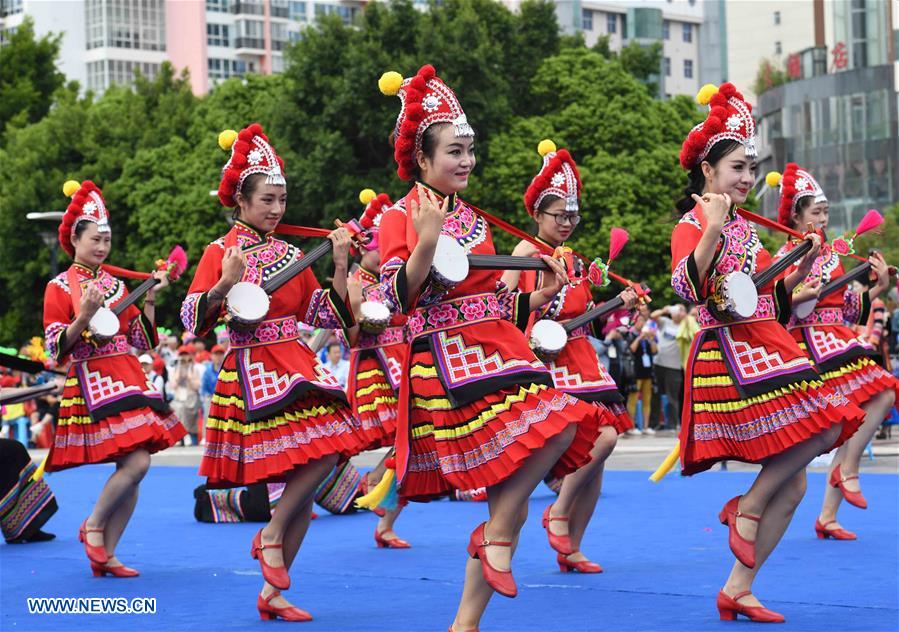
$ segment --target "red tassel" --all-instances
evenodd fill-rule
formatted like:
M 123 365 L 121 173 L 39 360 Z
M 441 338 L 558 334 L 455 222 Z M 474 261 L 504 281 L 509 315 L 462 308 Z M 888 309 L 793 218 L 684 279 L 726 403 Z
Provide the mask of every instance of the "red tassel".
M 186 253 L 180 245 L 176 245 L 171 251 L 167 259 L 167 263 L 171 266 L 175 266 L 169 276 L 174 280 L 177 280 L 186 269 L 188 264 L 188 261 Z
M 860 222 L 855 232 L 856 236 L 862 235 L 864 233 L 878 228 L 885 222 L 883 217 L 876 209 L 869 209 L 866 214 Z
M 611 228 L 610 241 L 609 255 L 607 263 L 610 264 L 620 253 L 623 248 L 627 243 L 629 239 L 629 235 L 627 231 L 621 228 L 615 227 Z
M 148 273 L 136 271 L 104 263 L 100 265 L 105 271 L 114 276 L 134 279 L 145 280 L 152 276 Z

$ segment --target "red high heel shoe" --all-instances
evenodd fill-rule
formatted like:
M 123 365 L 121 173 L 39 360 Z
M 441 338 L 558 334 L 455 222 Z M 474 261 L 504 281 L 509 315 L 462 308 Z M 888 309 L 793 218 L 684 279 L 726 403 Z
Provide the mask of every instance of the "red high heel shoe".
M 479 632 L 477 628 L 471 629 L 472 630 L 459 631 L 455 631 L 451 625 L 448 629 L 448 632 Z
M 94 577 L 103 577 L 108 574 L 118 578 L 125 578 L 136 577 L 140 575 L 138 570 L 122 565 L 118 566 L 110 566 L 107 564 L 98 564 L 91 561 L 91 569 Z
M 251 550 L 251 557 L 258 560 L 261 568 L 264 579 L 271 585 L 280 590 L 287 590 L 290 586 L 290 579 L 285 566 L 273 567 L 266 563 L 262 551 L 267 548 L 282 548 L 282 544 L 262 544 L 261 539 L 261 530 L 254 536 L 252 543 Z
M 103 533 L 104 529 L 86 529 L 86 518 L 79 529 L 79 541 L 83 543 L 86 554 L 90 561 L 97 564 L 106 564 L 109 558 L 108 554 L 104 547 L 92 545 L 88 543 L 87 534 L 96 532 Z
M 550 523 L 554 521 L 566 522 L 570 519 L 566 516 L 551 517 L 550 512 L 553 505 L 550 505 L 544 510 L 542 518 L 542 525 L 546 530 L 550 546 L 559 553 L 567 556 L 573 554 L 575 551 L 569 535 L 556 535 L 551 532 Z
M 599 564 L 588 560 L 576 561 L 572 561 L 562 554 L 557 554 L 557 562 L 559 566 L 559 570 L 564 573 L 575 571 L 584 574 L 595 574 L 604 572 L 602 568 Z
M 408 542 L 398 537 L 390 539 L 385 539 L 382 534 L 386 532 L 386 530 L 380 532 L 376 529 L 374 536 L 376 544 L 378 548 L 406 549 L 411 548 L 411 544 Z
M 852 491 L 847 489 L 844 484 L 846 481 L 859 479 L 858 475 L 843 477 L 841 471 L 841 466 L 839 463 L 830 474 L 829 483 L 832 487 L 838 488 L 846 501 L 855 506 L 862 509 L 866 509 L 868 505 L 866 500 L 860 491 Z
M 280 618 L 286 621 L 303 622 L 313 621 L 312 614 L 294 606 L 282 608 L 278 608 L 271 605 L 270 601 L 281 594 L 279 591 L 273 591 L 266 599 L 259 595 L 257 597 L 257 609 L 262 620 L 274 620 Z
M 718 592 L 717 601 L 717 606 L 721 620 L 736 620 L 738 614 L 742 614 L 754 622 L 765 623 L 782 623 L 786 620 L 783 615 L 760 606 L 752 607 L 742 605 L 738 603 L 739 599 L 751 594 L 751 591 L 744 591 L 739 593 L 733 597 L 728 596 L 723 590 Z
M 756 522 L 760 522 L 760 517 L 740 512 L 738 507 L 741 496 L 737 496 L 727 502 L 719 514 L 720 523 L 729 527 L 729 545 L 736 558 L 745 566 L 753 569 L 755 565 L 755 541 L 746 539 L 738 533 L 736 523 L 738 518 L 745 518 Z
M 475 528 L 471 535 L 467 550 L 470 556 L 481 561 L 482 572 L 485 580 L 495 591 L 504 596 L 512 598 L 518 594 L 517 586 L 510 570 L 506 571 L 501 571 L 492 566 L 488 561 L 485 550 L 487 546 L 498 546 L 511 547 L 511 541 L 491 541 L 486 538 L 486 521 Z
M 841 528 L 829 530 L 825 528 L 837 520 L 832 520 L 822 524 L 819 519 L 816 519 L 815 527 L 815 531 L 818 539 L 823 539 L 832 538 L 836 540 L 856 540 L 857 536 L 855 533 Z

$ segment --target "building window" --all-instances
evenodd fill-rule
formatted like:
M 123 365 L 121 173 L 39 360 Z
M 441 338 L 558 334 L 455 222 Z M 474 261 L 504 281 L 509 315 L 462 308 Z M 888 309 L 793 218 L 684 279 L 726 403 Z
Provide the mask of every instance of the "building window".
M 229 0 L 206 0 L 206 10 L 212 12 L 228 12 L 229 8 Z
M 662 34 L 663 40 L 669 40 L 670 22 L 667 20 L 663 20 L 662 27 Z
M 163 0 L 85 0 L 85 22 L 87 38 L 86 48 L 91 49 L 103 47 L 159 51 L 165 51 L 165 10 Z
M 775 54 L 777 55 L 781 55 L 782 53 L 782 45 L 781 41 L 775 41 Z
M 682 35 L 683 42 L 689 43 L 692 42 L 692 24 L 688 23 L 684 23 L 682 26 L 682 30 L 683 36 Z
M 781 16 L 780 11 L 775 11 L 774 14 L 774 24 L 778 26 L 781 22 Z
M 244 75 L 247 70 L 246 62 L 237 60 L 214 58 L 208 58 L 207 62 L 208 74 L 209 78 L 213 80 L 224 80 L 231 77 Z
M 586 31 L 593 31 L 593 11 L 586 9 L 582 9 L 582 29 Z
M 296 21 L 304 22 L 307 20 L 306 1 L 291 1 L 289 5 L 289 18 Z
M 671 59 L 668 57 L 664 57 L 663 60 L 663 64 L 664 72 L 665 76 L 671 76 Z
M 228 25 L 211 23 L 207 23 L 207 44 L 211 46 L 231 47 L 230 36 Z
M 315 4 L 315 15 L 318 16 L 336 14 L 340 16 L 345 23 L 349 24 L 355 16 L 357 9 L 342 5 L 326 4 Z
M 613 13 L 607 13 L 607 33 L 613 34 L 617 32 L 617 15 Z
M 689 79 L 693 79 L 693 61 L 688 59 L 684 60 L 684 77 Z

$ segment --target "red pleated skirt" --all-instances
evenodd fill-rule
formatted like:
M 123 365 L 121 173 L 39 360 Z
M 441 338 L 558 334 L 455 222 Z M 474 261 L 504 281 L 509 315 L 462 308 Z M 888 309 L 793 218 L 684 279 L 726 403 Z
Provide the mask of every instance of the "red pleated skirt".
M 706 470 L 719 461 L 730 460 L 757 463 L 786 450 L 837 424 L 843 423 L 841 433 L 832 447 L 837 447 L 854 434 L 864 420 L 864 412 L 843 395 L 818 380 L 792 383 L 755 396 L 744 397 L 737 389 L 722 358 L 720 345 L 716 336 L 704 336 L 700 333 L 694 342 L 685 386 L 684 419 L 680 436 L 682 473 L 690 475 Z
M 554 476 L 564 476 L 588 462 L 600 424 L 614 425 L 610 412 L 544 385 L 531 384 L 510 386 L 458 407 L 453 407 L 439 378 L 430 351 L 414 352 L 410 362 L 410 450 L 408 466 L 400 491 L 404 499 L 425 500 L 457 490 L 468 490 L 496 485 L 514 473 L 530 455 L 572 424 L 576 425 L 575 438 L 551 471 Z
M 186 431 L 174 414 L 169 411 L 163 413 L 148 407 L 140 407 L 119 412 L 94 421 L 90 415 L 78 379 L 71 374 L 66 380 L 60 404 L 58 421 L 53 444 L 50 451 L 45 471 L 55 471 L 86 464 L 113 462 L 139 449 L 154 453 L 172 446 L 185 436 Z
M 360 434 L 366 450 L 387 446 L 393 446 L 395 437 L 397 420 L 397 396 L 390 384 L 381 364 L 375 357 L 367 354 L 357 362 L 351 362 L 350 370 L 351 374 L 347 392 L 353 413 L 360 426 Z
M 899 404 L 899 381 L 882 367 L 868 357 L 864 356 L 849 360 L 840 366 L 819 374 L 825 385 L 840 393 L 857 406 L 862 406 L 879 394 L 884 391 L 893 390 L 896 395 L 896 403 Z M 801 328 L 795 328 L 789 331 L 802 350 L 807 351 L 806 344 Z M 852 335 L 851 329 L 841 327 L 828 327 L 829 332 L 842 338 Z
M 635 425 L 628 412 L 624 402 L 616 402 L 614 403 L 607 403 L 597 404 L 604 407 L 610 412 L 613 419 L 614 420 L 612 424 L 619 435 L 635 427 Z
M 260 482 L 270 483 L 284 482 L 286 474 L 301 465 L 334 454 L 350 457 L 365 447 L 356 422 L 347 405 L 316 390 L 309 391 L 272 416 L 253 422 L 246 421 L 243 399 L 237 373 L 226 361 L 218 380 L 206 424 L 206 446 L 199 473 L 207 478 L 207 487 L 234 487 Z

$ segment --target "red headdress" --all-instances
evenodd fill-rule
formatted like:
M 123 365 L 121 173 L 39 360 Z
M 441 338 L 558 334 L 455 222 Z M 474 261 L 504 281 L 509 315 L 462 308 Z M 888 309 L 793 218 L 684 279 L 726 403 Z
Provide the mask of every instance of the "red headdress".
M 383 212 L 393 205 L 387 193 L 376 194 L 374 190 L 370 189 L 365 189 L 359 193 L 359 201 L 365 206 L 365 210 L 360 220 L 360 225 L 367 231 L 370 236 L 369 240 L 362 246 L 364 250 L 368 251 L 377 250 L 379 246 L 379 226 Z
M 432 65 L 426 65 L 421 67 L 414 77 L 404 79 L 399 73 L 392 71 L 384 73 L 378 83 L 382 93 L 389 96 L 396 95 L 400 97 L 401 107 L 394 130 L 394 156 L 398 166 L 397 173 L 402 180 L 410 180 L 414 178 L 414 154 L 421 146 L 421 140 L 426 130 L 435 123 L 449 123 L 453 125 L 456 137 L 473 137 L 474 133 L 454 92 L 437 75 Z
M 221 132 L 218 139 L 219 145 L 224 151 L 231 150 L 231 156 L 223 168 L 221 181 L 218 191 L 219 199 L 225 207 L 237 207 L 235 196 L 248 176 L 254 174 L 266 174 L 266 184 L 285 185 L 284 170 L 284 163 L 270 144 L 259 123 L 253 123 L 239 132 L 228 130 Z
M 778 222 L 786 227 L 791 225 L 791 213 L 796 210 L 799 200 L 805 197 L 814 197 L 815 201 L 827 201 L 824 193 L 820 186 L 810 173 L 800 167 L 795 163 L 788 163 L 782 175 L 776 172 L 769 172 L 766 177 L 766 182 L 772 187 L 780 185 L 781 191 L 778 213 Z
M 704 160 L 714 145 L 723 140 L 734 140 L 743 144 L 748 158 L 755 158 L 757 154 L 755 143 L 755 122 L 752 116 L 752 107 L 731 83 L 724 83 L 719 88 L 710 83 L 703 86 L 696 98 L 701 105 L 709 105 L 710 110 L 705 121 L 693 128 L 684 142 L 680 155 L 680 164 L 685 170 L 689 170 Z
M 545 139 L 538 144 L 538 152 L 543 158 L 543 164 L 538 174 L 534 177 L 524 195 L 525 207 L 530 216 L 534 216 L 544 198 L 549 195 L 553 195 L 565 200 L 566 211 L 579 211 L 578 200 L 581 189 L 581 183 L 577 166 L 568 151 L 564 149 L 557 150 L 555 145 L 551 140 Z
M 81 183 L 70 179 L 63 186 L 63 193 L 72 199 L 63 216 L 59 229 L 58 237 L 61 246 L 70 256 L 74 256 L 74 247 L 71 242 L 77 224 L 82 220 L 94 222 L 97 226 L 99 232 L 110 232 L 109 215 L 100 189 L 91 181 L 87 180 Z

